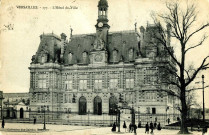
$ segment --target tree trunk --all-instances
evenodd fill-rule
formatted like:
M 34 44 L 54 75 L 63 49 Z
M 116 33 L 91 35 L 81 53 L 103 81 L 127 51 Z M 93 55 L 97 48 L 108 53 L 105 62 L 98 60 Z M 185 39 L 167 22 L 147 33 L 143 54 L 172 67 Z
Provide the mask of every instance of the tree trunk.
M 186 123 L 187 113 L 186 99 L 185 96 L 185 87 L 181 89 L 181 103 L 182 107 L 181 118 L 181 125 L 180 132 L 178 133 L 183 134 L 188 134 L 189 133 L 188 130 Z

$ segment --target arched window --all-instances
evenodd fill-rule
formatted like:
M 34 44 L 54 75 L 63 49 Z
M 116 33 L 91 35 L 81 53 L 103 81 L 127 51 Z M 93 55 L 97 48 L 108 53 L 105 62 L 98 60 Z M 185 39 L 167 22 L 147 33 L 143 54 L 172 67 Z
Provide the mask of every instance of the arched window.
M 117 104 L 118 103 L 116 97 L 112 96 L 109 98 L 109 115 L 115 115 L 116 114 Z
M 72 62 L 72 55 L 71 51 L 68 55 L 68 64 L 71 64 Z
M 113 50 L 113 62 L 116 62 L 117 60 L 117 52 L 118 54 L 117 50 Z
M 83 63 L 87 63 L 87 52 L 83 52 Z
M 87 104 L 86 99 L 83 95 L 81 98 L 80 96 L 79 103 L 79 115 L 85 115 L 86 114 Z
M 94 114 L 101 115 L 102 113 L 102 101 L 100 97 L 98 96 L 94 98 Z
M 129 61 L 133 61 L 133 49 L 129 49 Z

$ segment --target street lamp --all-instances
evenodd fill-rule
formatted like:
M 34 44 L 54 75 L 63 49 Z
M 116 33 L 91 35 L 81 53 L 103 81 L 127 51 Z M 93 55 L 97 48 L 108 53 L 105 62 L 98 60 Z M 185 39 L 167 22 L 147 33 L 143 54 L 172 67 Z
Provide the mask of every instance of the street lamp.
M 140 120 L 139 111 L 140 107 L 138 107 L 138 124 Z
M 204 98 L 204 75 L 202 75 L 202 80 L 203 92 L 203 122 L 205 122 L 205 111 Z
M 44 123 L 43 130 L 46 130 L 46 126 L 45 119 L 45 108 L 46 106 L 44 104 Z
M 120 132 L 120 107 L 118 107 L 117 111 L 118 109 L 118 132 Z
M 88 108 L 88 126 L 89 124 L 89 118 L 90 110 Z

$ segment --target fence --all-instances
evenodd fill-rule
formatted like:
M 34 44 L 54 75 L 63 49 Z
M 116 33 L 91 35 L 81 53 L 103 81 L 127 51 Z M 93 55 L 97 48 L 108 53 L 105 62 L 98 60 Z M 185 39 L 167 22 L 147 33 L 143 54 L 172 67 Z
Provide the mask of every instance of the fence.
M 24 111 L 22 115 L 23 115 L 23 118 L 18 117 L 17 116 L 18 115 L 11 115 L 12 117 L 7 117 L 8 113 L 4 111 L 3 114 L 4 114 L 4 118 L 9 119 L 14 119 L 9 121 L 14 122 L 28 122 L 33 123 L 35 118 L 37 123 L 43 123 L 45 118 L 46 123 L 57 124 L 61 124 L 80 125 L 92 125 L 105 126 L 109 126 L 116 122 L 117 116 L 118 115 L 111 115 L 107 114 L 97 115 L 90 113 L 85 114 L 87 115 L 79 115 L 76 113 L 55 112 L 46 111 L 44 115 L 44 112 L 30 111 Z M 140 120 L 142 126 L 143 126 L 147 123 L 154 122 L 160 123 L 163 127 L 164 126 L 168 124 L 168 117 L 170 122 L 171 123 L 176 122 L 178 117 L 181 117 L 177 114 L 141 114 L 135 113 L 135 123 L 138 124 Z M 129 113 L 130 114 L 121 113 L 120 118 L 121 122 L 126 121 L 126 123 L 131 123 L 131 114 Z M 21 115 L 19 111 L 14 111 L 19 115 Z M 13 113 L 11 112 L 11 114 L 15 114 Z M 12 116 L 16 116 L 16 117 L 14 117 Z

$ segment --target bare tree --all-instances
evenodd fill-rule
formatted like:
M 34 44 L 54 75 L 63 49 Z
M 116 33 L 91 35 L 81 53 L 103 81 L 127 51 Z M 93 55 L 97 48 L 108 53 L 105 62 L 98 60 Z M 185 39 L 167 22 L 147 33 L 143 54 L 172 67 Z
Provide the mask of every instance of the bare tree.
M 158 33 L 153 34 L 153 38 L 159 43 L 163 45 L 169 56 L 176 65 L 178 72 L 176 72 L 168 68 L 165 70 L 170 74 L 171 74 L 177 78 L 177 80 L 170 80 L 165 83 L 176 86 L 178 90 L 175 94 L 174 92 L 173 95 L 179 98 L 181 103 L 180 102 L 181 107 L 179 109 L 181 113 L 181 124 L 180 133 L 187 134 L 188 130 L 185 123 L 187 117 L 189 104 L 187 102 L 189 97 L 187 93 L 192 91 L 192 89 L 188 90 L 188 87 L 191 83 L 196 77 L 198 73 L 202 70 L 209 68 L 209 56 L 206 56 L 201 62 L 199 66 L 191 70 L 191 68 L 185 60 L 189 57 L 188 52 L 194 49 L 198 49 L 199 46 L 203 45 L 204 41 L 206 40 L 208 36 L 204 35 L 200 39 L 200 41 L 191 45 L 190 41 L 196 36 L 209 26 L 209 23 L 201 24 L 203 25 L 197 24 L 197 13 L 196 8 L 194 4 L 187 4 L 185 8 L 181 8 L 180 3 L 177 2 L 173 3 L 166 3 L 166 5 L 168 12 L 161 14 L 155 14 L 154 21 L 158 29 Z M 181 53 L 178 59 L 174 53 L 170 43 L 171 39 L 173 39 L 178 43 L 174 45 L 179 47 Z M 164 29 L 160 23 L 156 19 L 156 18 L 162 22 L 167 24 L 167 29 Z M 198 29 L 195 27 L 199 25 Z

